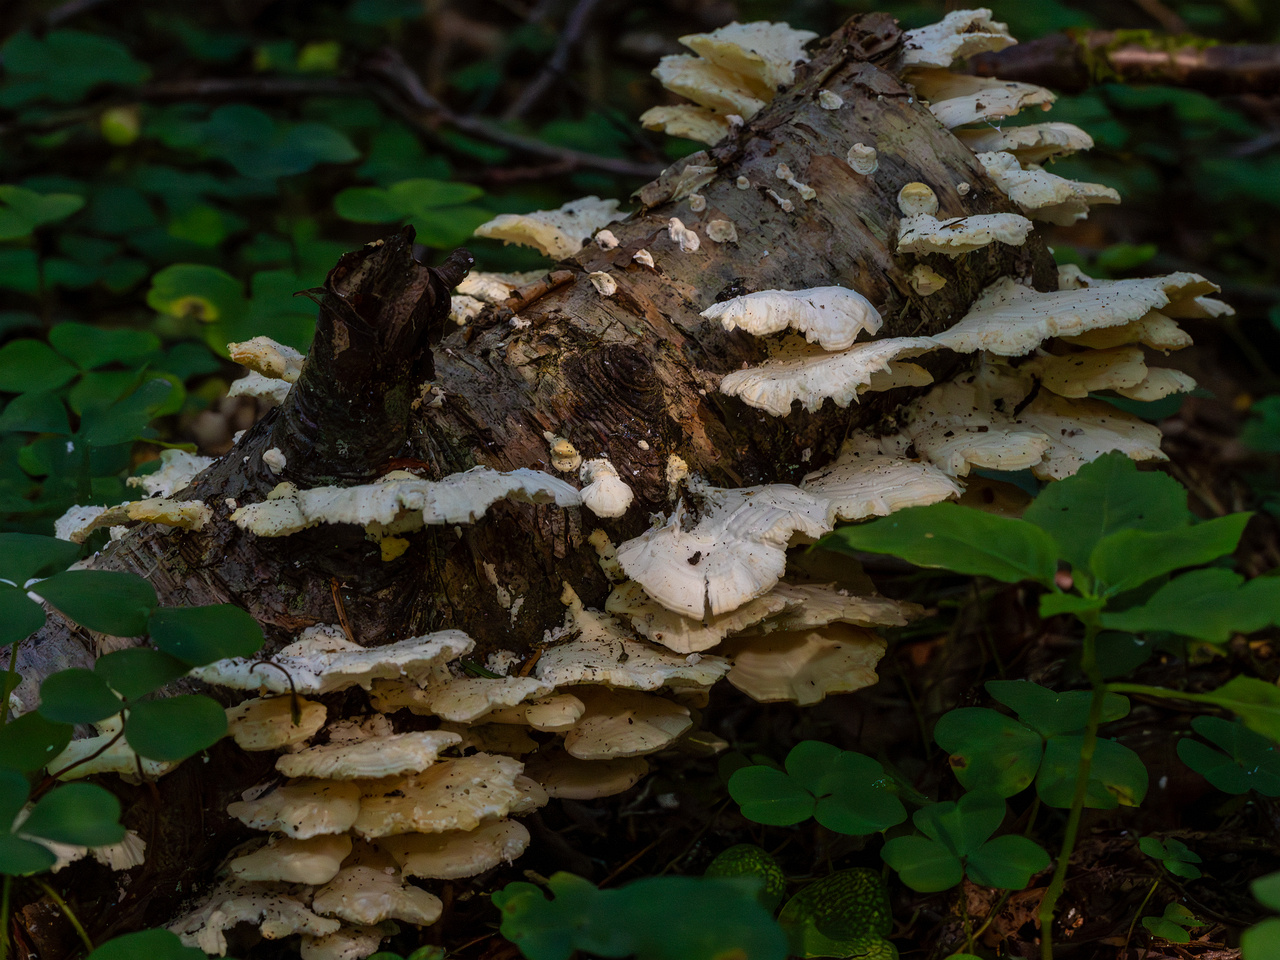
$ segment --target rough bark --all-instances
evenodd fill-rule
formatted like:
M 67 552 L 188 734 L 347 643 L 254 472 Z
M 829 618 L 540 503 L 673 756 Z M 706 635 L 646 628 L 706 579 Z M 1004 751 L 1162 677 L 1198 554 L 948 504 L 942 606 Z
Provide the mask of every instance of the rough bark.
M 461 627 L 484 649 L 531 650 L 562 617 L 561 586 L 567 580 L 589 605 L 601 605 L 608 588 L 586 535 L 602 526 L 616 543 L 642 532 L 652 514 L 673 507 L 664 472 L 670 454 L 723 487 L 796 479 L 832 458 L 850 427 L 874 427 L 907 393 L 881 394 L 847 410 L 832 405 L 777 420 L 716 392 L 721 375 L 766 356 L 758 339 L 705 322 L 698 313 L 719 299 L 756 290 L 841 284 L 867 295 L 885 317 L 884 336 L 934 333 L 958 319 L 983 286 L 1002 274 L 1026 277 L 1043 290 L 1055 285 L 1052 259 L 1034 236 L 1023 248 L 996 244 L 958 259 L 896 255 L 897 193 L 910 180 L 932 185 L 944 216 L 1014 210 L 965 148 L 940 126 L 890 69 L 900 47 L 900 31 L 886 15 L 854 18 L 819 47 L 797 80 L 735 137 L 674 167 L 639 192 L 640 209 L 611 228 L 621 243 L 607 252 L 591 244 L 556 268 L 548 280 L 429 347 L 428 338 L 467 259 L 459 254 L 436 271 L 413 263 L 408 240 L 397 236 L 344 257 L 329 279 L 317 335 L 302 377 L 284 406 L 258 423 L 184 494 L 208 502 L 216 518 L 199 533 L 140 526 L 92 561 L 95 567 L 136 571 L 151 578 L 164 605 L 234 602 L 253 613 L 276 644 L 315 622 L 336 622 L 339 597 L 357 639 L 369 645 L 444 627 Z M 328 526 L 277 540 L 257 539 L 229 523 L 230 504 L 258 501 L 281 479 L 305 485 L 363 482 L 408 459 L 432 480 L 473 466 L 549 468 L 545 430 L 568 438 L 584 456 L 608 456 L 638 496 L 624 518 L 604 522 L 581 510 L 500 503 L 474 526 L 431 528 L 411 536 L 411 549 L 387 564 L 359 529 Z M 57 617 L 19 651 L 26 695 L 51 670 L 86 663 L 97 646 Z M 719 167 L 700 212 L 670 197 L 683 166 L 701 160 Z M 922 259 L 950 282 L 926 300 L 913 292 L 906 275 Z M 856 141 L 877 146 L 880 169 L 869 177 L 853 172 L 844 157 Z M 672 216 L 698 231 L 702 249 L 683 254 L 667 235 Z M 714 218 L 736 223 L 737 243 L 710 243 L 704 225 Z M 781 162 L 818 193 L 808 203 L 774 174 Z M 417 403 L 433 357 L 442 406 Z M 605 269 L 618 281 L 617 294 L 604 299 L 586 277 Z M 277 477 L 261 461 L 271 446 L 286 452 L 287 466 Z M 821 88 L 840 94 L 844 107 L 825 111 L 816 100 Z M 632 260 L 642 247 L 654 255 L 656 271 Z M 787 213 L 770 194 L 775 191 L 795 206 Z M 962 206 L 956 185 L 971 184 Z

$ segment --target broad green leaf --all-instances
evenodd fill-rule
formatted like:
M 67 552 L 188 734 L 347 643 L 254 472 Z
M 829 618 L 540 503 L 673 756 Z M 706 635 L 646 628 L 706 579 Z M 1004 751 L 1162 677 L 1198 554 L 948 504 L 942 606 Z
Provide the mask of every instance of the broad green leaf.
M 260 649 L 264 641 L 261 626 L 246 611 L 229 604 L 207 606 L 158 608 L 150 617 L 149 629 L 153 643 L 161 650 L 193 667 L 206 665 L 217 660 L 238 657 L 250 657 Z
M 30 235 L 37 227 L 64 219 L 84 206 L 84 198 L 74 194 L 42 194 L 13 185 L 0 185 L 0 241 L 19 239 Z
M 1280 687 L 1259 679 L 1242 676 L 1236 676 L 1218 689 L 1207 694 L 1200 695 L 1200 699 L 1217 704 L 1237 714 L 1248 728 L 1280 744 Z
M 807 884 L 785 904 L 778 919 L 791 944 L 791 955 L 801 957 L 862 957 L 874 960 L 892 957 L 896 952 L 884 937 L 893 930 L 892 914 L 887 890 L 878 872 L 864 867 L 837 871 L 826 877 Z
M 1084 597 L 1071 594 L 1051 592 L 1041 595 L 1039 605 L 1039 614 L 1042 618 L 1046 618 L 1066 613 L 1078 615 L 1100 611 L 1105 605 L 1105 600 L 1098 598 Z
M 1161 587 L 1142 605 L 1118 612 L 1102 614 L 1101 623 L 1108 628 L 1136 632 L 1165 631 L 1214 643 L 1224 643 L 1237 632 L 1253 632 L 1280 620 L 1280 578 L 1262 577 L 1245 583 L 1240 575 L 1221 568 L 1210 568 L 1185 573 Z
M 48 871 L 57 861 L 57 857 L 53 852 L 43 845 L 8 834 L 0 834 L 0 875 L 21 876 Z
M 814 815 L 815 797 L 785 772 L 762 766 L 743 767 L 733 773 L 728 784 L 730 795 L 740 806 L 743 815 L 749 819 L 766 825 L 783 826 L 798 823 Z
M 339 192 L 334 199 L 334 211 L 344 219 L 360 223 L 385 223 L 400 219 L 406 212 L 392 201 L 386 190 L 374 187 L 350 187 Z
M 89 370 L 114 362 L 128 363 L 138 361 L 160 349 L 161 343 L 155 334 L 143 330 L 123 329 L 106 329 L 78 322 L 67 322 L 56 326 L 49 332 L 49 342 L 64 356 L 70 359 L 82 369 Z
M 71 103 L 81 100 L 94 87 L 104 83 L 131 85 L 139 83 L 149 75 L 148 68 L 133 58 L 128 49 L 117 41 L 98 34 L 66 29 L 50 30 L 38 39 L 26 30 L 15 34 L 4 45 L 2 52 L 6 73 L 6 90 L 0 93 L 0 106 L 14 106 L 39 98 L 47 98 L 59 103 Z
M 0 584 L 0 648 L 22 641 L 43 626 L 46 620 L 46 615 L 42 606 L 29 598 L 24 590 Z
M 112 692 L 103 678 L 89 670 L 81 668 L 72 668 L 54 673 L 41 683 L 39 712 L 48 719 L 56 722 L 76 724 L 97 722 L 119 713 L 124 705 Z
M 472 205 L 466 205 L 428 210 L 411 216 L 409 222 L 416 232 L 416 241 L 427 246 L 436 248 L 455 247 L 466 243 L 474 234 L 476 228 L 494 217 L 492 211 Z
M 4 824 L 5 833 L 27 801 L 30 793 L 30 782 L 16 769 L 0 767 L 0 824 Z
M 69 566 L 79 558 L 80 549 L 78 545 L 52 537 L 20 533 L 0 533 L 0 577 L 22 587 L 33 578 L 46 577 Z
M 816 795 L 819 793 L 819 785 L 823 778 L 829 771 L 831 766 L 844 751 L 834 745 L 820 741 L 808 740 L 799 743 L 789 752 L 784 763 L 785 770 L 800 785 Z
M 865 551 L 895 555 L 919 566 L 939 568 L 1011 582 L 1030 579 L 1047 585 L 1053 584 L 1058 550 L 1050 536 L 1032 524 L 949 503 L 910 508 L 870 522 L 842 527 L 822 539 L 818 546 L 845 552 Z
M 0 391 L 13 393 L 46 392 L 54 390 L 70 381 L 78 372 L 76 367 L 45 343 L 32 339 L 19 339 L 11 341 L 0 348 Z
M 103 944 L 89 954 L 86 960 L 155 960 L 205 960 L 205 952 L 195 948 L 184 946 L 177 935 L 166 929 L 148 929 L 114 938 Z
M 1193 719 L 1192 725 L 1197 733 L 1216 744 L 1219 749 L 1189 738 L 1179 740 L 1177 750 L 1179 757 L 1192 769 L 1199 773 L 1215 787 L 1227 793 L 1241 794 L 1253 789 L 1265 796 L 1273 797 L 1280 796 L 1280 747 L 1265 737 L 1248 729 L 1240 721 L 1231 722 L 1218 717 L 1202 716 Z
M 129 700 L 138 699 L 185 675 L 190 668 L 187 664 L 161 651 L 140 647 L 135 647 L 112 652 L 99 657 L 94 665 L 93 672 L 103 678 L 114 691 Z
M 1181 841 L 1171 838 L 1165 841 L 1149 836 L 1139 838 L 1139 848 L 1147 855 L 1162 862 L 1163 866 L 1172 874 L 1189 879 L 1197 879 L 1202 875 L 1200 870 L 1193 865 L 1202 862 L 1201 857 L 1193 852 Z
M 153 377 L 140 384 L 136 390 L 107 407 L 87 410 L 81 420 L 80 435 L 89 443 L 96 446 L 108 446 L 125 443 L 140 438 L 147 426 L 169 403 L 175 388 L 169 380 L 158 377 Z
M 752 844 L 737 844 L 726 849 L 715 857 L 704 872 L 705 877 L 719 877 L 749 876 L 758 878 L 762 884 L 757 896 L 762 905 L 771 912 L 775 909 L 786 891 L 786 878 L 776 860 L 765 850 Z
M 1198 918 L 1187 908 L 1177 903 L 1168 903 L 1162 917 L 1143 917 L 1142 922 L 1144 927 L 1154 935 L 1174 943 L 1190 943 L 1189 929 L 1202 925 Z
M 1189 526 L 1163 531 L 1124 530 L 1108 536 L 1098 543 L 1089 559 L 1089 566 L 1097 581 L 1114 596 L 1136 588 L 1148 581 L 1181 568 L 1203 565 L 1234 551 L 1251 514 L 1237 513 Z
M 1083 730 L 1087 723 L 1092 697 L 1091 691 L 1076 691 L 1056 692 L 1029 681 L 993 681 L 985 683 L 986 691 L 999 702 L 1013 709 L 1021 720 L 1044 736 Z M 1100 723 L 1106 723 L 1126 716 L 1129 711 L 1129 700 L 1120 694 L 1107 693 L 1104 698 Z
M 980 847 L 999 827 L 1004 818 L 1006 810 L 1004 799 L 991 791 L 975 791 L 964 794 L 958 801 L 931 804 L 920 809 L 913 816 L 914 825 L 931 839 L 941 844 L 957 857 L 964 858 Z
M 30 392 L 18 396 L 11 400 L 0 414 L 0 431 L 18 431 L 34 433 L 50 433 L 65 436 L 71 433 L 70 424 L 65 405 L 58 394 L 47 392 Z
M 950 765 L 960 783 L 968 789 L 988 788 L 1004 797 L 1013 796 L 1031 784 L 1040 762 L 1043 746 L 1042 736 L 1023 724 L 996 711 L 984 708 L 958 708 L 945 713 L 935 726 L 934 737 L 937 743 L 950 754 Z
M 1242 932 L 1240 942 L 1243 960 L 1280 960 L 1280 918 L 1273 917 L 1266 919 Z
M 73 730 L 72 725 L 48 721 L 39 711 L 31 711 L 10 721 L 0 728 L 0 765 L 25 772 L 33 772 L 43 768 L 66 747 L 72 736 Z
M 916 836 L 905 836 L 891 839 L 884 845 L 881 854 L 885 862 L 898 873 L 905 884 L 918 892 L 936 892 L 949 889 L 960 882 L 964 874 L 962 861 L 940 843 L 926 837 Z
M 1005 835 L 989 840 L 966 858 L 966 875 L 978 885 L 998 888 L 1020 890 L 1026 887 L 1033 875 L 1046 868 L 1050 862 L 1050 857 L 1044 849 L 1028 838 L 1017 835 Z
M 1253 895 L 1260 903 L 1276 911 L 1280 911 L 1280 872 L 1275 872 L 1255 879 L 1252 883 L 1250 888 Z
M 445 181 L 423 178 L 415 178 L 392 184 L 387 190 L 387 195 L 392 202 L 411 214 L 419 214 L 434 208 L 451 207 L 467 203 L 483 196 L 484 191 L 479 187 L 469 183 Z
M 56 574 L 40 582 L 34 589 L 48 602 L 76 623 L 113 636 L 132 637 L 146 633 L 148 618 L 157 604 L 156 594 L 150 583 L 136 575 L 116 571 L 74 570 Z
M 813 815 L 820 824 L 833 831 L 853 835 L 864 835 L 884 830 L 906 820 L 906 811 L 900 800 L 888 789 L 890 781 L 880 763 L 869 757 L 855 752 L 839 751 L 812 791 L 817 798 Z
M 190 317 L 205 323 L 235 321 L 240 319 L 247 313 L 248 305 L 241 282 L 224 271 L 207 265 L 191 264 L 174 264 L 154 274 L 147 298 L 148 305 L 160 313 L 181 318 Z
M 185 759 L 211 746 L 225 735 L 227 727 L 226 713 L 216 701 L 201 695 L 182 695 L 132 704 L 125 723 L 125 735 L 131 747 L 141 756 L 159 761 L 177 761 Z
M 1110 740 L 1098 738 L 1092 762 L 1085 802 L 1086 808 L 1113 809 L 1119 805 L 1138 806 L 1145 796 L 1148 786 L 1148 773 L 1140 758 L 1129 748 Z M 1071 807 L 1077 783 L 1083 735 L 1054 736 L 1046 742 L 1045 752 L 1036 780 L 1037 793 L 1046 805 L 1065 809 Z
M 20 832 L 61 843 L 89 846 L 98 846 L 117 843 L 124 839 L 126 830 L 119 822 L 121 811 L 119 800 L 108 791 L 95 785 L 73 783 L 55 787 L 35 804 L 29 816 L 20 826 Z
M 1135 463 L 1122 453 L 1112 452 L 1083 465 L 1075 475 L 1047 485 L 1027 508 L 1022 518 L 1051 534 L 1060 549 L 1060 555 L 1078 569 L 1085 570 L 1095 547 L 1103 538 L 1123 530 L 1163 531 L 1190 524 L 1192 516 L 1186 505 L 1187 492 L 1178 482 L 1163 473 L 1140 471 Z

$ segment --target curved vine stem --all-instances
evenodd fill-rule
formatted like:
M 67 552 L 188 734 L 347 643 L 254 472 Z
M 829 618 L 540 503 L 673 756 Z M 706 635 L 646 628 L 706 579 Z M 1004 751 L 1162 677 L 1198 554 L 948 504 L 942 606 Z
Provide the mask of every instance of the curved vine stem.
M 47 896 L 55 903 L 76 932 L 88 951 L 92 953 L 94 949 L 93 943 L 87 932 L 63 897 L 46 881 L 38 877 L 34 880 Z

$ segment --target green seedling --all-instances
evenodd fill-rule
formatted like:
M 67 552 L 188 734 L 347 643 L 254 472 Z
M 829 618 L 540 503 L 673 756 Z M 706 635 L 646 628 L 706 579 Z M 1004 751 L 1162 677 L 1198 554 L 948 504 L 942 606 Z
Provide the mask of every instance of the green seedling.
M 143 956 L 151 960 L 204 960 L 205 954 L 201 950 L 183 945 L 177 935 L 163 929 L 150 929 L 124 935 L 106 942 L 90 953 L 86 960 L 137 960 Z
M 1264 796 L 1273 797 L 1280 796 L 1280 747 L 1274 742 L 1246 727 L 1239 721 L 1232 722 L 1218 717 L 1200 716 L 1191 721 L 1194 731 L 1216 746 L 1211 746 L 1192 738 L 1182 738 L 1177 745 L 1178 755 L 1187 766 L 1199 773 L 1215 787 L 1227 793 L 1240 794 L 1253 790 Z
M 1190 929 L 1204 925 L 1189 909 L 1178 903 L 1169 903 L 1165 908 L 1163 915 L 1159 917 L 1142 917 L 1142 925 L 1154 936 L 1159 937 L 1173 943 L 1185 944 L 1190 942 Z
M 1280 960 L 1280 917 L 1270 917 L 1244 931 L 1241 937 L 1241 947 L 1243 960 Z M 1252 893 L 1259 902 L 1273 911 L 1280 912 L 1280 871 L 1255 879 L 1251 886 Z
M 1139 847 L 1145 854 L 1159 861 L 1170 874 L 1187 879 L 1199 879 L 1202 875 L 1200 869 L 1194 865 L 1202 862 L 1200 857 L 1179 840 L 1172 838 L 1163 840 L 1151 836 L 1140 838 Z
M 654 877 L 638 880 L 616 890 L 598 890 L 589 880 L 562 871 L 548 878 L 549 899 L 540 887 L 526 882 L 511 883 L 491 897 L 502 913 L 501 934 L 518 946 L 527 960 L 568 960 L 575 950 L 606 958 L 634 957 L 638 960 L 710 960 L 735 955 L 760 960 L 783 960 L 787 950 L 786 936 L 757 898 L 760 881 L 753 877 Z
M 1089 716 L 1092 694 L 1086 690 L 1056 693 L 1029 681 L 990 681 L 985 687 L 994 699 L 1016 710 L 1017 721 L 989 708 L 959 708 L 944 714 L 935 727 L 934 740 L 951 754 L 950 763 L 959 781 L 968 789 L 991 789 L 1003 796 L 1013 796 L 1034 781 L 1041 800 L 1054 807 L 1069 807 L 1075 791 L 1080 744 Z M 1085 806 L 1107 809 L 1120 805 L 1137 805 L 1145 795 L 1149 779 L 1143 763 L 1132 750 L 1112 741 L 1098 740 Z M 1129 713 L 1129 701 L 1123 696 L 1108 693 L 1102 705 L 1101 722 L 1120 719 Z
M 789 752 L 783 770 L 763 765 L 741 767 L 729 778 L 729 792 L 747 818 L 766 825 L 783 826 L 795 824 L 812 817 L 825 827 L 838 833 L 864 835 L 884 830 L 905 820 L 907 811 L 892 790 L 891 781 L 881 765 L 870 757 L 816 741 L 803 741 Z
M 1023 889 L 1032 875 L 1050 865 L 1048 854 L 1030 839 L 1017 835 L 1006 835 L 992 839 L 1006 813 L 1004 799 L 992 792 L 978 791 L 965 794 L 959 801 L 932 804 L 917 811 L 913 817 L 914 824 L 925 836 L 898 836 L 886 842 L 881 854 L 885 862 L 898 871 L 904 883 L 917 891 L 934 892 L 954 887 L 966 875 L 975 883 L 988 887 Z
M 893 928 L 892 914 L 887 890 L 878 872 L 860 868 L 839 871 L 807 885 L 786 903 L 779 915 L 779 922 L 789 938 L 791 956 L 804 957 L 856 957 L 868 960 L 897 960 L 898 951 L 886 938 Z

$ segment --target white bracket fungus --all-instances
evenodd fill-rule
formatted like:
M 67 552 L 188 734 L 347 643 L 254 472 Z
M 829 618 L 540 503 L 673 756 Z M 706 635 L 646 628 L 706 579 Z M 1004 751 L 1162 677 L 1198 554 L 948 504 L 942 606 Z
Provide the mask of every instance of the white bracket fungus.
M 667 747 L 693 727 L 689 708 L 656 696 L 629 690 L 609 690 L 597 687 L 583 688 L 580 695 L 587 707 L 584 717 L 564 736 L 564 748 L 570 755 L 582 760 L 604 760 L 635 757 L 651 754 Z
M 512 296 L 518 288 L 538 280 L 545 276 L 545 271 L 540 270 L 511 273 L 492 273 L 473 270 L 469 272 L 458 285 L 456 289 L 459 294 L 475 299 L 485 304 L 501 304 Z
M 578 476 L 584 484 L 581 495 L 584 506 L 598 517 L 615 518 L 624 515 L 634 499 L 634 492 L 620 477 L 616 469 L 607 458 L 597 458 L 583 462 Z
M 885 516 L 907 507 L 927 505 L 959 497 L 963 490 L 952 478 L 932 464 L 888 456 L 881 453 L 875 441 L 869 438 L 847 442 L 835 461 L 803 478 L 800 488 L 812 495 L 830 498 L 835 506 L 835 517 L 851 522 L 873 516 Z
M 771 97 L 772 93 L 794 82 L 796 64 L 809 61 L 803 50 L 804 45 L 818 36 L 814 33 L 795 29 L 784 23 L 755 22 L 744 24 L 733 22 L 710 33 L 687 35 L 679 38 L 681 43 L 701 56 L 727 70 L 753 81 L 757 89 Z
M 991 20 L 992 11 L 985 8 L 953 10 L 940 21 L 905 33 L 901 62 L 903 66 L 949 68 L 955 59 L 966 59 L 979 53 L 1001 50 L 1018 42 L 1009 34 L 1006 24 Z
M 475 644 L 465 633 L 451 629 L 367 649 L 323 630 L 308 628 L 302 639 L 283 648 L 268 661 L 240 658 L 226 659 L 192 670 L 191 675 L 204 682 L 244 690 L 262 689 L 278 694 L 323 694 L 358 685 L 368 689 L 374 680 L 424 676 L 435 664 L 447 662 L 469 653 Z
M 163 497 L 157 497 L 130 502 L 107 508 L 77 506 L 70 508 L 55 523 L 55 532 L 58 538 L 81 544 L 95 531 L 102 528 L 138 522 L 154 523 L 181 529 L 201 530 L 212 518 L 212 510 L 201 500 L 179 501 Z
M 997 242 L 1015 246 L 1022 245 L 1034 227 L 1031 221 L 1017 214 L 998 213 L 975 215 L 939 220 L 934 216 L 926 214 L 904 217 L 899 224 L 897 249 L 899 253 L 942 253 L 953 258 Z
M 945 69 L 911 70 L 907 78 L 921 98 L 930 102 L 929 109 L 936 119 L 948 129 L 986 121 L 996 121 L 1015 115 L 1026 107 L 1039 105 L 1046 110 L 1057 97 L 1046 88 L 1031 84 L 957 74 Z
M 993 127 L 956 130 L 954 135 L 975 153 L 1001 151 L 1012 153 L 1022 164 L 1042 164 L 1053 159 L 1090 149 L 1095 145 L 1092 137 L 1078 126 L 1063 122 L 1047 122 L 1020 126 Z
M 265 377 L 257 372 L 250 372 L 249 374 L 232 382 L 228 390 L 228 397 L 250 397 L 270 401 L 276 404 L 283 403 L 292 385 L 286 380 Z
M 123 723 L 118 715 L 95 724 L 98 734 L 92 737 L 73 740 L 55 757 L 49 760 L 46 768 L 60 780 L 67 781 L 103 773 L 115 773 L 128 783 L 137 783 L 140 758 L 123 736 L 117 737 L 123 729 Z M 154 779 L 169 772 L 177 767 L 177 763 L 141 758 L 141 771 L 147 778 Z
M 546 696 L 552 691 L 551 685 L 531 677 L 454 677 L 441 665 L 425 681 L 376 681 L 372 687 L 371 696 L 376 708 L 384 712 L 407 709 L 416 714 L 438 716 L 445 720 L 469 723 L 480 719 L 497 709 L 516 705 L 527 699 Z
M 541 784 L 551 798 L 584 800 L 613 796 L 627 791 L 649 772 L 649 764 L 642 758 L 617 758 L 609 760 L 584 761 L 564 754 L 553 754 L 531 759 L 526 766 L 527 774 Z
M 547 432 L 545 436 L 549 444 L 549 451 L 551 464 L 557 471 L 567 473 L 578 470 L 582 462 L 581 455 L 571 442 L 566 439 Z
M 803 333 L 810 343 L 817 342 L 826 351 L 844 350 L 851 347 L 860 333 L 876 334 L 881 327 L 882 318 L 870 301 L 856 292 L 837 286 L 827 286 L 795 291 L 767 290 L 732 298 L 716 304 L 701 312 L 703 318 L 719 321 L 728 332 L 740 328 L 758 337 L 790 329 Z
M 160 453 L 160 468 L 150 473 L 128 478 L 126 484 L 132 487 L 142 487 L 149 497 L 171 497 L 173 493 L 190 485 L 196 476 L 215 462 L 215 458 L 200 456 L 177 449 L 166 449 Z
M 676 55 L 663 57 L 651 73 L 667 89 L 721 115 L 737 114 L 745 119 L 750 119 L 765 106 L 765 100 L 754 94 L 745 78 L 710 61 L 696 56 Z
M 1090 205 L 1099 203 L 1112 204 L 1121 202 L 1118 192 L 1104 185 L 1072 181 L 1035 167 L 1023 169 L 1017 157 L 1010 153 L 990 152 L 978 154 L 978 159 L 995 182 L 1010 199 L 1034 218 L 1065 227 L 1087 217 Z
M 287 464 L 286 458 L 282 451 L 274 446 L 263 453 L 262 458 L 263 462 L 273 473 L 278 474 L 284 471 Z
M 281 756 L 276 760 L 276 769 L 285 776 L 292 778 L 310 777 L 334 780 L 372 779 L 418 773 L 426 769 L 438 760 L 439 750 L 459 744 L 462 739 L 458 734 L 438 731 L 391 733 L 351 742 L 332 742 Z
M 618 210 L 619 201 L 613 199 L 603 200 L 596 196 L 588 196 L 565 204 L 555 210 L 533 212 L 526 214 L 503 214 L 475 229 L 474 235 L 536 248 L 545 255 L 560 261 L 579 252 L 587 239 L 610 223 L 625 218 Z
M 633 254 L 633 261 L 641 265 L 650 269 L 655 269 L 655 262 L 651 253 L 646 249 L 640 249 Z
M 478 754 L 472 756 L 438 763 L 421 774 L 405 778 L 391 778 L 366 782 L 354 828 L 358 836 L 376 838 L 411 832 L 426 833 L 475 829 L 483 820 L 506 816 L 523 794 L 514 782 L 524 767 L 520 762 L 505 756 Z
M 732 129 L 728 119 L 707 108 L 688 104 L 673 105 L 652 107 L 640 115 L 639 120 L 645 129 L 660 130 L 671 136 L 689 139 L 712 145 L 724 138 Z
M 318 780 L 304 780 L 277 787 L 251 800 L 234 802 L 228 805 L 226 812 L 253 829 L 279 832 L 296 839 L 305 839 L 325 835 L 345 833 L 353 825 L 360 810 L 360 789 L 353 783 Z
M 785 344 L 760 366 L 731 372 L 722 378 L 719 389 L 721 393 L 737 397 L 747 404 L 776 416 L 787 416 L 796 400 L 807 410 L 816 412 L 829 397 L 840 407 L 847 407 L 863 392 L 884 385 L 875 383 L 873 377 L 880 372 L 891 372 L 894 361 L 901 357 L 912 357 L 937 349 L 937 341 L 927 337 L 883 338 L 855 344 L 843 352 L 827 353 L 802 343 Z
M 292 492 L 286 491 L 263 502 L 239 507 L 230 519 L 242 529 L 262 537 L 285 536 L 322 523 L 349 523 L 367 527 L 396 525 L 396 533 L 417 529 L 424 525 L 473 523 L 494 503 L 502 498 L 533 503 L 553 502 L 562 507 L 581 505 L 580 495 L 574 487 L 546 473 L 524 468 L 501 473 L 482 466 L 435 481 L 421 480 L 409 475 L 388 475 L 375 483 L 346 487 L 322 487 Z
M 680 654 L 698 653 L 715 647 L 727 637 L 787 608 L 796 602 L 776 592 L 777 588 L 724 614 L 695 619 L 670 610 L 647 595 L 639 583 L 628 582 L 613 589 L 605 605 L 605 611 L 628 619 L 636 631 L 650 640 Z
M 985 350 L 1005 357 L 1026 355 L 1048 338 L 1077 336 L 1096 329 L 1118 326 L 1144 318 L 1152 309 L 1167 313 L 1219 288 L 1194 273 L 1176 273 L 1167 276 L 1106 282 L 1080 289 L 1038 292 L 1022 286 L 1006 276 L 987 288 L 960 322 L 933 338 L 944 347 L 963 353 Z
M 227 949 L 225 931 L 245 922 L 255 924 L 265 939 L 281 939 L 295 933 L 318 937 L 337 932 L 341 926 L 338 920 L 317 916 L 301 901 L 292 886 L 281 884 L 258 884 L 237 880 L 226 880 L 206 896 L 196 910 L 170 925 L 168 929 L 179 936 L 185 946 L 198 948 L 208 955 L 225 956 Z
M 482 822 L 475 830 L 465 832 L 453 831 L 437 834 L 406 834 L 382 838 L 377 845 L 395 859 L 403 876 L 447 880 L 474 877 L 504 863 L 511 863 L 525 851 L 530 839 L 529 831 L 517 821 L 500 819 Z
M 909 277 L 909 282 L 913 290 L 921 296 L 928 296 L 942 289 L 947 284 L 947 279 L 940 275 L 926 264 L 918 264 L 912 268 Z
M 602 229 L 595 235 L 594 240 L 598 248 L 606 251 L 615 249 L 619 245 L 619 241 L 615 234 L 610 230 L 606 229 Z
M 352 839 L 343 833 L 300 840 L 285 838 L 275 840 L 230 861 L 227 868 L 233 877 L 248 881 L 297 883 L 315 885 L 327 883 L 339 872 L 343 860 L 352 852 Z
M 851 692 L 875 684 L 878 679 L 875 669 L 885 650 L 885 640 L 871 631 L 843 624 L 834 624 L 820 629 L 772 633 L 766 636 L 735 639 L 728 642 L 726 652 L 732 658 L 734 665 L 728 676 L 729 682 L 758 702 L 792 701 L 802 706 L 814 705 L 833 693 Z
M 397 870 L 377 864 L 357 864 L 345 867 L 327 884 L 315 892 L 311 908 L 318 913 L 334 916 L 351 923 L 371 925 L 394 919 L 421 926 L 433 924 L 439 918 L 444 906 L 438 897 L 422 889 L 405 883 Z
M 226 709 L 228 731 L 242 750 L 249 751 L 275 750 L 303 742 L 311 738 L 325 723 L 327 711 L 324 704 L 288 695 L 264 699 L 252 699 Z
M 670 218 L 668 222 L 668 237 L 684 253 L 690 253 L 697 252 L 700 246 L 700 238 L 696 232 L 684 226 L 683 222 L 677 218 Z
M 296 382 L 301 373 L 306 356 L 295 349 L 264 336 L 259 336 L 243 342 L 233 342 L 226 345 L 232 360 L 267 378 L 282 380 L 290 384 Z

